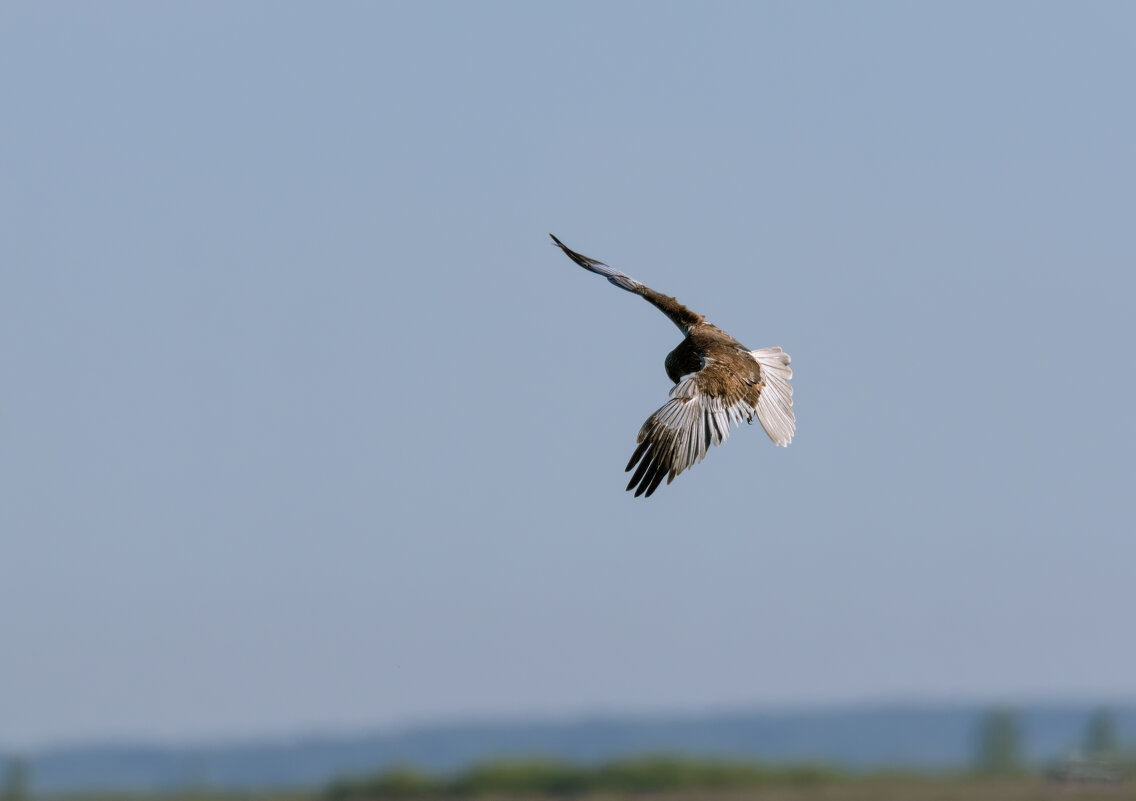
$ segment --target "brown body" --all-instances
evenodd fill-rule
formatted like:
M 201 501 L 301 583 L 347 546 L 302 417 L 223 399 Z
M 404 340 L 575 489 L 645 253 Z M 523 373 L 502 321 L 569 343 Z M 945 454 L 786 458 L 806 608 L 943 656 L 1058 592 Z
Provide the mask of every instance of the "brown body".
M 576 263 L 590 271 L 606 276 L 612 284 L 638 295 L 665 313 L 686 336 L 666 357 L 665 370 L 675 386 L 670 393 L 671 399 L 645 422 L 639 433 L 637 448 L 626 469 L 635 471 L 627 489 L 650 496 L 665 476 L 668 481 L 704 457 L 709 446 L 721 444 L 728 437 L 731 423 L 752 420 L 755 414 L 774 443 L 787 446 L 795 430 L 789 357 L 777 347 L 750 351 L 738 341 L 668 295 L 661 294 L 598 261 L 576 253 L 552 236 L 553 241 Z

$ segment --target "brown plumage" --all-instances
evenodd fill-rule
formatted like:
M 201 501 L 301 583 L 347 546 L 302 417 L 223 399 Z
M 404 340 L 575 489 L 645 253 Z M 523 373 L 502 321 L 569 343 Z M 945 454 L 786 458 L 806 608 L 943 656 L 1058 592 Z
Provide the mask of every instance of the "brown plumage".
M 674 383 L 668 402 L 648 418 L 638 434 L 638 445 L 625 470 L 635 471 L 626 489 L 635 489 L 635 497 L 652 494 L 665 477 L 668 484 L 678 475 L 705 457 L 709 447 L 726 441 L 733 423 L 751 422 L 755 415 L 774 444 L 788 446 L 796 429 L 792 397 L 790 357 L 778 347 L 752 351 L 687 307 L 594 259 L 576 253 L 550 234 L 556 245 L 579 266 L 604 276 L 618 287 L 638 295 L 666 314 L 685 335 L 685 339 L 666 356 L 666 372 Z

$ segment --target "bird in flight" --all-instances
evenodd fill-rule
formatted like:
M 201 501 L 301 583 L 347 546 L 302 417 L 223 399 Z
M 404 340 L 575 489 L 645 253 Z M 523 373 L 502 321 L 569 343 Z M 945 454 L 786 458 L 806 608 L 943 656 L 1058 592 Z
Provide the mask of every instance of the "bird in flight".
M 674 383 L 669 400 L 646 420 L 638 435 L 638 445 L 625 470 L 634 472 L 626 490 L 635 489 L 635 496 L 651 496 L 665 476 L 667 483 L 705 457 L 709 447 L 726 442 L 732 423 L 751 422 L 755 415 L 773 443 L 787 447 L 796 430 L 792 396 L 790 358 L 779 346 L 750 351 L 731 336 L 705 320 L 704 316 L 600 262 L 575 252 L 550 233 L 555 244 L 579 266 L 601 275 L 620 288 L 640 296 L 664 313 L 686 336 L 664 361 L 667 374 Z

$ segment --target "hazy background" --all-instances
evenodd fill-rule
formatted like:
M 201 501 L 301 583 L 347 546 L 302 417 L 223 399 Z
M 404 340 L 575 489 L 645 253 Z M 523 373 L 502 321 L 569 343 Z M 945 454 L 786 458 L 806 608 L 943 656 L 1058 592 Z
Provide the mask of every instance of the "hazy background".
M 875 4 L 673 3 L 25 3 L 0 6 L 0 747 L 15 749 L 93 738 L 194 740 L 362 729 L 433 721 L 851 703 L 876 699 L 1132 698 L 1136 693 L 1133 369 L 1136 226 L 1136 7 L 1121 3 Z M 754 426 L 647 501 L 625 494 L 623 469 L 642 421 L 667 398 L 663 359 L 680 335 L 655 309 L 574 266 L 549 244 L 547 232 L 695 308 L 753 348 L 781 344 L 794 358 L 798 438 L 783 451 Z

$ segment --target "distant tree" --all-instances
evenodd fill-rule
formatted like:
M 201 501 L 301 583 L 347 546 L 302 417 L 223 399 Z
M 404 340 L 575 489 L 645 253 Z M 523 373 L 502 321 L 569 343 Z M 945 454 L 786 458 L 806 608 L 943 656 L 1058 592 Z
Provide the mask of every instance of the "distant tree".
M 30 797 L 30 767 L 27 760 L 19 757 L 10 759 L 5 773 L 3 783 L 0 787 L 0 801 L 27 801 Z
M 975 753 L 975 770 L 981 774 L 997 776 L 1012 775 L 1022 770 L 1021 740 L 1020 730 L 1016 716 L 1012 710 L 1004 708 L 995 708 L 985 712 L 978 726 Z
M 427 797 L 432 795 L 437 796 L 439 789 L 436 782 L 426 775 L 412 768 L 397 766 L 388 769 L 363 786 L 363 797 L 390 799 L 405 799 Z
M 1118 750 L 1118 742 L 1115 717 L 1110 710 L 1102 708 L 1096 711 L 1090 718 L 1086 728 L 1084 746 L 1085 753 L 1090 756 L 1097 757 L 1114 755 Z

